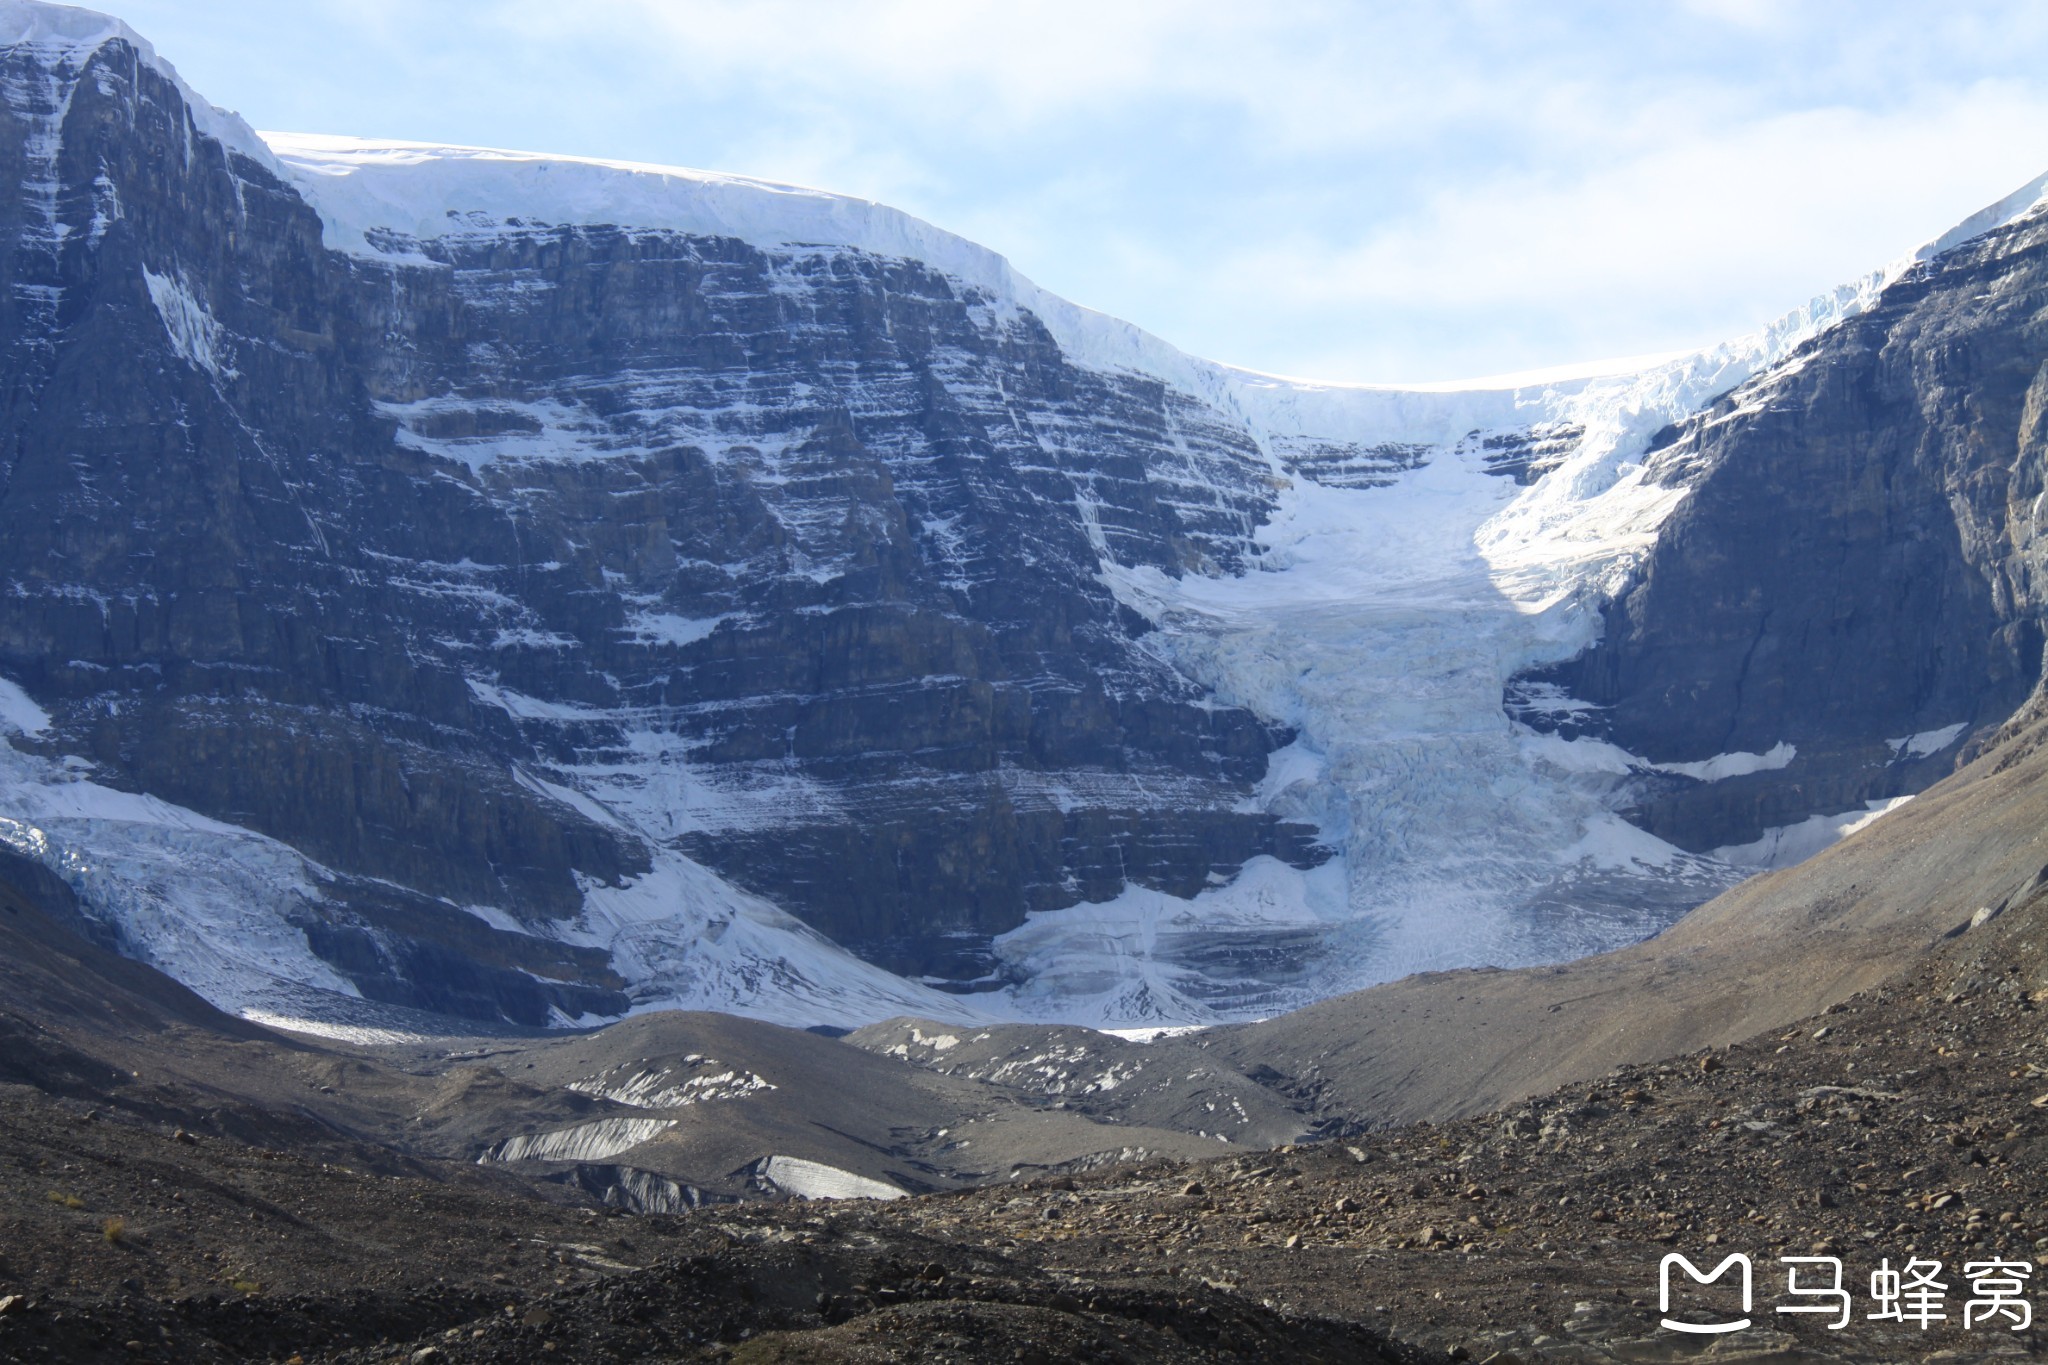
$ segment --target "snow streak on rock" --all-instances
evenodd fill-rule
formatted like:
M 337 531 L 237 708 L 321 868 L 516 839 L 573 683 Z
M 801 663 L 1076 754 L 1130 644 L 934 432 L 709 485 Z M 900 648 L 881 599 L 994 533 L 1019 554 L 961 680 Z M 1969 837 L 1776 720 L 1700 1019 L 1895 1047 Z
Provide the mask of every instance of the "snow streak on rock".
M 380 1008 L 310 948 L 305 928 L 335 875 L 279 842 L 150 797 L 107 788 L 89 779 L 91 765 L 79 759 L 49 760 L 0 744 L 0 843 L 57 871 L 127 954 L 159 968 L 222 1008 L 278 1027 L 366 1041 L 392 1041 L 421 1035 L 424 1017 Z M 560 929 L 562 937 L 607 948 L 640 970 L 649 1006 L 716 1010 L 772 1020 L 849 1027 L 902 1012 L 970 1021 L 984 1017 L 955 998 L 902 980 L 853 957 L 784 913 L 675 857 L 629 886 L 593 892 L 590 917 Z M 665 1108 L 697 1098 L 731 1098 L 768 1084 L 749 1074 L 693 1076 L 656 1092 Z M 37 712 L 13 684 L 0 681 L 0 722 L 25 731 L 37 725 Z
M 628 1151 L 676 1127 L 676 1120 L 629 1118 L 610 1118 L 545 1133 L 518 1135 L 494 1146 L 478 1158 L 479 1164 L 501 1163 L 530 1160 L 576 1162 L 599 1161 Z

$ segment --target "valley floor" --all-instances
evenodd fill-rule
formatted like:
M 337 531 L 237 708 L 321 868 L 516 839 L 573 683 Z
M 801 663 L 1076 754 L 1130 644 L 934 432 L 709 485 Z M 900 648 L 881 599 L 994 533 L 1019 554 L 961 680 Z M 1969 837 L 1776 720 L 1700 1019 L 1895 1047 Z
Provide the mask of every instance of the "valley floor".
M 1950 940 L 1906 974 L 1808 1021 L 1725 1049 L 1631 1067 L 1494 1114 L 1202 1162 L 1164 1161 L 884 1203 L 753 1203 L 647 1218 L 553 1202 L 492 1168 L 424 1163 L 276 1111 L 210 1117 L 238 1137 L 179 1135 L 180 1093 L 106 1112 L 24 1085 L 0 1094 L 0 1360 L 551 1361 L 696 1360 L 1677 1360 L 1779 1360 L 1979 1359 L 2040 1351 L 2044 1333 L 1998 1321 L 1963 1330 L 1967 1262 L 2000 1259 L 2048 1267 L 2048 913 L 2035 903 Z M 1756 1264 L 1756 1328 L 1716 1342 L 1659 1329 L 1658 1264 L 1672 1250 L 1708 1269 L 1731 1250 Z M 1927 1329 L 1870 1319 L 1869 1272 L 1918 1256 L 1944 1262 L 1947 1319 Z M 1785 1314 L 1783 1256 L 1839 1256 L 1856 1304 L 1847 1329 Z

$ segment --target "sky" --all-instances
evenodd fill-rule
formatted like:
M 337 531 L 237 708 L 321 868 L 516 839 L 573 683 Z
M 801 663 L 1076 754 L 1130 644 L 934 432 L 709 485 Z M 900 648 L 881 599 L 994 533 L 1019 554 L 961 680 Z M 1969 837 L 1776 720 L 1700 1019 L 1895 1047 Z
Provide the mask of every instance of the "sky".
M 2028 0 L 1632 0 L 1438 0 L 1434 3 L 1203 0 L 355 0 L 109 0 L 205 96 L 261 128 L 407 138 L 683 165 L 803 184 L 883 201 L 1000 251 L 1038 284 L 1213 359 L 1285 375 L 1362 383 L 1440 380 L 1687 349 L 1745 332 L 1927 240 L 2048 168 L 2048 7 Z

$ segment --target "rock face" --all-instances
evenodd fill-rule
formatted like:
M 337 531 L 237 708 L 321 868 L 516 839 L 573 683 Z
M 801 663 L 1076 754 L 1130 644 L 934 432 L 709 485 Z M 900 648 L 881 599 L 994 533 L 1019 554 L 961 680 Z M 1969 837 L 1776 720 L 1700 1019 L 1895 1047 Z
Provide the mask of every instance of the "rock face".
M 1077 369 L 1038 324 L 913 263 L 843 251 L 770 253 L 729 237 L 501 222 L 436 238 L 386 264 L 328 250 L 320 220 L 260 149 L 209 135 L 182 89 L 127 38 L 0 48 L 0 173 L 26 192 L 0 203 L 0 337 L 8 357 L 0 406 L 0 667 L 56 716 L 46 747 L 89 756 L 97 778 L 275 837 L 340 875 L 304 920 L 313 948 L 367 995 L 401 1004 L 534 1021 L 624 1008 L 603 958 L 488 924 L 460 907 L 489 907 L 531 928 L 577 914 L 586 884 L 618 886 L 650 869 L 649 837 L 535 775 L 569 772 L 648 812 L 674 845 L 895 970 L 984 976 L 986 941 L 1033 911 L 1115 896 L 1129 882 L 1186 896 L 1262 854 L 1307 867 L 1320 859 L 1312 829 L 1239 807 L 1288 733 L 1199 689 L 1145 650 L 1147 627 L 1096 578 L 1102 554 L 1167 573 L 1238 568 L 1275 497 L 1270 464 L 1243 429 L 1158 381 Z
M 2032 217 L 1917 266 L 1864 313 L 1812 341 L 1780 368 L 1736 389 L 1654 438 L 1646 463 L 1659 483 L 1690 489 L 1628 587 L 1605 604 L 1601 642 L 1565 664 L 1531 674 L 1601 708 L 1572 722 L 1655 761 L 1688 762 L 1793 744 L 1798 756 L 1784 768 L 1711 785 L 1675 781 L 1644 787 L 1635 817 L 1649 830 L 1688 849 L 1747 843 L 1769 828 L 1914 792 L 1955 766 L 1964 735 L 2004 721 L 2040 679 L 2043 634 L 2038 509 L 2048 457 L 2048 325 L 2041 302 L 2048 279 L 2048 223 Z
M 779 258 L 731 240 L 569 227 L 499 230 L 419 244 L 442 267 L 354 268 L 354 303 L 378 338 L 413 329 L 411 345 L 373 351 L 368 382 L 379 411 L 397 417 L 397 443 L 441 465 L 433 544 L 405 546 L 407 563 L 470 564 L 461 583 L 427 582 L 417 596 L 454 595 L 465 623 L 434 627 L 486 705 L 557 767 L 624 768 L 650 746 L 686 760 L 714 794 L 694 810 L 690 792 L 660 794 L 684 849 L 900 971 L 945 971 L 945 935 L 983 937 L 1018 925 L 1024 912 L 1114 896 L 1128 879 L 1185 896 L 1258 853 L 1313 862 L 1312 831 L 1233 810 L 1287 735 L 1236 708 L 1206 706 L 1200 691 L 1141 650 L 1145 626 L 1094 577 L 1102 551 L 1165 571 L 1237 566 L 1272 497 L 1265 463 L 1245 436 L 1156 382 L 1118 381 L 1072 367 L 1029 316 L 998 325 L 980 301 L 916 265 L 859 257 Z

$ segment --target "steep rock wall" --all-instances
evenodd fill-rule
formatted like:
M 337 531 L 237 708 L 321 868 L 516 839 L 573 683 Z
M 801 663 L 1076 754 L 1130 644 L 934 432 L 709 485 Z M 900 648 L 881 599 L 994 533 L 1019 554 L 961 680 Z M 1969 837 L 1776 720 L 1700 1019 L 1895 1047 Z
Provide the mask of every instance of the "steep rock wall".
M 1779 368 L 1734 390 L 1656 438 L 1646 462 L 1661 482 L 1690 489 L 1628 586 L 1605 605 L 1601 641 L 1571 661 L 1519 681 L 1553 684 L 1599 708 L 1567 722 L 1657 762 L 1692 762 L 1791 743 L 1799 753 L 1788 767 L 1709 785 L 1669 778 L 1644 784 L 1635 817 L 1656 834 L 1693 850 L 1748 843 L 1769 828 L 1914 792 L 1954 768 L 1966 734 L 2004 721 L 2036 685 L 2042 657 L 2039 502 L 2043 487 L 2043 408 L 2048 372 L 2048 222 L 2036 215 L 1914 268 L 1867 311 L 1809 343 Z
M 0 207 L 0 339 L 9 357 L 0 409 L 0 666 L 56 715 L 44 749 L 89 755 L 97 777 L 284 840 L 343 876 L 308 914 L 312 945 L 374 999 L 529 1020 L 622 1008 L 614 974 L 578 950 L 480 924 L 461 907 L 483 905 L 537 929 L 577 915 L 586 890 L 643 875 L 657 843 L 682 849 L 899 970 L 980 975 L 983 944 L 1025 915 L 1143 884 L 1187 894 L 1262 854 L 1313 864 L 1313 830 L 1238 808 L 1285 732 L 1207 696 L 1144 649 L 1145 626 L 1095 579 L 1102 554 L 1166 570 L 1238 565 L 1273 498 L 1272 468 L 1242 427 L 1153 379 L 1108 377 L 1070 365 L 1039 324 L 913 264 L 843 251 L 769 253 L 728 238 L 519 223 L 456 230 L 392 265 L 327 250 L 318 217 L 260 155 L 212 136 L 165 72 L 118 37 L 91 47 L 16 46 L 0 54 L 0 171 L 27 189 Z M 546 773 L 604 789 L 627 815 L 580 800 Z

